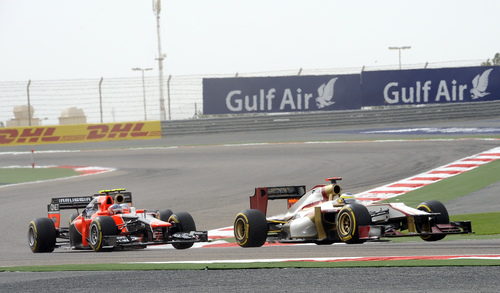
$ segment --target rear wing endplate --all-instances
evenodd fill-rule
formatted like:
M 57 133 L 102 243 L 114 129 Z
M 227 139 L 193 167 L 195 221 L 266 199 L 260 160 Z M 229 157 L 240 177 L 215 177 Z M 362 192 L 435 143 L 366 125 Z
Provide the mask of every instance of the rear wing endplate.
M 267 187 L 259 187 L 255 189 L 255 194 L 252 196 L 250 196 L 250 208 L 259 210 L 265 214 L 267 213 L 267 206 L 268 200 L 285 199 L 293 199 L 297 200 L 301 198 L 305 194 L 306 190 L 305 184 L 300 186 L 289 186 Z

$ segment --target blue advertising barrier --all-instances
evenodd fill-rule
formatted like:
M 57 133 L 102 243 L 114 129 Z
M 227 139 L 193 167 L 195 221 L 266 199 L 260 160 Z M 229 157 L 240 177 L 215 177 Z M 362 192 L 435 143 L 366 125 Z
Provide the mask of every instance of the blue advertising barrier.
M 367 71 L 360 74 L 309 76 L 258 77 L 238 78 L 209 78 L 203 79 L 203 98 L 204 114 L 230 114 L 323 111 L 357 109 L 366 106 L 408 105 L 486 101 L 500 100 L 500 66 L 473 67 L 378 71 Z
M 349 75 L 298 76 L 266 77 L 222 78 L 203 78 L 203 114 L 228 114 L 251 113 L 292 112 L 315 111 L 325 111 L 351 109 L 359 109 L 361 105 L 360 75 L 356 74 Z
M 473 67 L 430 69 L 398 70 L 384 71 L 362 72 L 362 106 L 400 105 L 467 102 L 488 101 L 500 99 L 500 66 L 484 66 L 482 67 Z

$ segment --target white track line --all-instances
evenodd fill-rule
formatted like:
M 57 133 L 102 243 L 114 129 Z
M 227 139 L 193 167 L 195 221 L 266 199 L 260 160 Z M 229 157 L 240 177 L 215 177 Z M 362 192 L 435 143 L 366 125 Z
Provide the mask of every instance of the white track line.
M 311 258 L 282 258 L 260 259 L 240 259 L 234 260 L 230 259 L 224 260 L 211 260 L 189 261 L 164 261 L 142 262 L 126 262 L 123 264 L 207 264 L 230 263 L 266 263 L 273 262 L 271 263 L 284 262 L 340 262 L 363 261 L 387 261 L 410 260 L 461 260 L 468 259 L 491 260 L 500 260 L 500 255 L 495 254 L 491 255 L 482 255 L 445 255 L 423 256 L 386 256 L 364 257 L 333 257 Z

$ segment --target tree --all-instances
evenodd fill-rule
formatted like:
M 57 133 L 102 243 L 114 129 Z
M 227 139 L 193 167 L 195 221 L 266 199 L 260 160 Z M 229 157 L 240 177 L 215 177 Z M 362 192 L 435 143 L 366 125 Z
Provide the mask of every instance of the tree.
M 500 65 L 500 53 L 496 53 L 491 61 L 488 58 L 486 61 L 481 63 L 481 66 L 491 66 Z
M 500 53 L 496 53 L 492 61 L 493 65 L 500 65 Z

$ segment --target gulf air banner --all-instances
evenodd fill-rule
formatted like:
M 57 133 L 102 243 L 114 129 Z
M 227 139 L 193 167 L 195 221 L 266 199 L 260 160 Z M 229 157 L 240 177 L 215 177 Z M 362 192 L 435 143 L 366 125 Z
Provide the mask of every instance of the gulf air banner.
M 343 75 L 299 76 L 264 77 L 224 78 L 203 78 L 203 114 L 230 114 L 253 113 L 327 111 L 331 110 L 358 109 L 361 107 L 360 74 Z
M 483 66 L 481 67 L 472 67 L 404 70 L 378 71 L 370 71 L 362 73 L 362 78 L 363 106 L 398 105 L 414 105 L 444 103 L 474 102 L 500 100 L 500 66 Z
M 229 114 L 295 112 L 326 111 L 356 109 L 369 106 L 415 105 L 473 102 L 500 100 L 500 66 L 470 67 L 375 71 L 364 71 L 358 74 L 307 76 L 255 77 L 231 78 L 209 78 L 203 79 L 203 114 Z
M 0 146 L 30 145 L 41 144 L 88 142 L 108 141 L 130 139 L 148 139 L 161 138 L 161 126 L 160 121 L 149 121 L 147 122 L 129 122 L 115 123 L 93 124 L 87 124 L 52 126 L 17 127 L 13 128 L 0 128 Z

